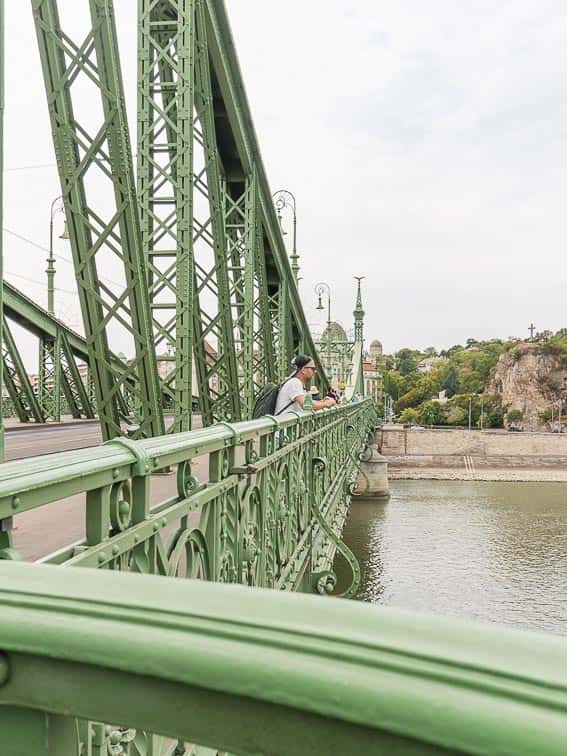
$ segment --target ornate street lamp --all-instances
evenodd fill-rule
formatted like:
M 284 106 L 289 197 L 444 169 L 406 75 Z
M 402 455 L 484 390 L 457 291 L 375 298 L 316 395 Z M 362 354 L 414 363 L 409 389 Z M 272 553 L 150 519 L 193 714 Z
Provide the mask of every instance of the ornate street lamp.
M 47 260 L 47 266 L 46 270 L 47 278 L 48 304 L 48 312 L 54 315 L 54 289 L 55 267 L 55 261 L 53 249 L 54 218 L 56 213 L 60 212 L 64 215 L 63 199 L 61 195 L 54 199 L 51 205 L 50 220 L 49 253 Z M 59 238 L 65 240 L 69 239 L 67 228 L 67 223 L 65 218 L 64 229 Z
M 318 300 L 316 309 L 321 311 L 325 309 L 322 301 L 322 297 L 325 293 L 327 296 L 327 336 L 326 340 L 327 362 L 326 367 L 329 380 L 331 379 L 332 375 L 331 352 L 331 293 L 330 286 L 325 282 L 320 282 L 315 285 L 315 290 Z
M 296 205 L 295 196 L 289 190 L 283 189 L 274 193 L 275 205 L 282 235 L 287 235 L 282 225 L 282 218 L 281 211 L 285 208 L 291 208 L 293 213 L 293 237 L 292 254 L 290 255 L 291 263 L 291 267 L 296 283 L 299 281 L 298 274 L 299 270 L 298 257 L 296 243 L 296 230 L 297 226 Z

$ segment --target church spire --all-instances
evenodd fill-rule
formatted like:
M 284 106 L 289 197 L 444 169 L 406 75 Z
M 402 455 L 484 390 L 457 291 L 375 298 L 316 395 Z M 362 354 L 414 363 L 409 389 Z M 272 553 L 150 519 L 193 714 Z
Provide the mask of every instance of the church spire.
M 363 342 L 363 321 L 365 313 L 362 305 L 361 282 L 366 277 L 354 277 L 357 282 L 357 296 L 355 308 L 353 312 L 354 318 L 355 338 L 355 342 Z

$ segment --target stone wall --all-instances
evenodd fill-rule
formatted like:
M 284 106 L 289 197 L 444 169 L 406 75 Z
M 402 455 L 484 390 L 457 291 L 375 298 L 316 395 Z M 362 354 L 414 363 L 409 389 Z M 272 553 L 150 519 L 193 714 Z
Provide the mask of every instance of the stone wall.
M 432 457 L 470 456 L 477 457 L 499 457 L 513 459 L 521 456 L 539 458 L 551 457 L 556 458 L 567 458 L 567 434 L 539 433 L 515 433 L 503 431 L 489 431 L 449 429 L 406 429 L 395 426 L 388 426 L 379 431 L 379 451 L 388 458 L 413 457 L 417 458 L 421 456 Z

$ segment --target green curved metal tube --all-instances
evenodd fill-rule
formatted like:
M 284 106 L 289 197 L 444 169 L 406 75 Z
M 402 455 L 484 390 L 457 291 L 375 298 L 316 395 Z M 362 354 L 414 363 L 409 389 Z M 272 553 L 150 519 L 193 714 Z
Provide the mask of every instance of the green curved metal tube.
M 0 703 L 107 721 L 121 722 L 241 754 L 386 753 L 564 754 L 567 737 L 567 672 L 564 665 L 567 643 L 564 639 L 341 601 L 323 601 L 310 597 L 262 590 L 116 573 L 111 581 L 101 572 L 4 563 L 0 564 L 0 647 L 3 651 Z

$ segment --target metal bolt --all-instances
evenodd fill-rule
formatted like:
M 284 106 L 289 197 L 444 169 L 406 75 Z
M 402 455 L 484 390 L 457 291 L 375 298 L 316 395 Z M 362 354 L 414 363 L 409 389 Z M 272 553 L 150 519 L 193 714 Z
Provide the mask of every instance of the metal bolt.
M 101 552 L 98 556 L 98 562 L 102 564 L 103 563 L 105 562 L 107 557 L 106 556 L 105 552 Z
M 153 531 L 156 532 L 159 530 L 159 525 L 157 522 L 153 524 Z
M 138 543 L 139 539 L 139 536 L 138 535 L 134 535 L 134 543 Z
M 113 478 L 117 478 L 119 474 L 119 472 L 118 468 L 114 468 L 112 471 L 112 474 Z
M 117 555 L 118 554 L 120 550 L 118 546 L 119 545 L 114 545 L 112 549 L 112 553 L 115 555 Z
M 12 507 L 13 509 L 17 509 L 19 506 L 21 502 L 20 497 L 18 496 L 14 496 L 12 500 Z
M 167 524 L 167 520 L 164 516 L 161 521 L 161 524 L 164 528 Z

